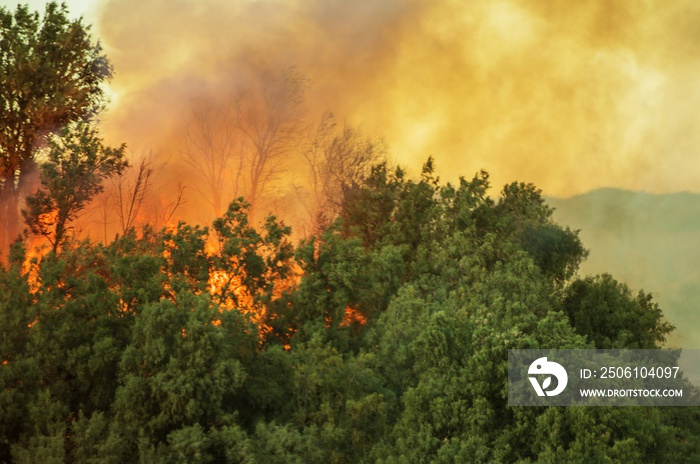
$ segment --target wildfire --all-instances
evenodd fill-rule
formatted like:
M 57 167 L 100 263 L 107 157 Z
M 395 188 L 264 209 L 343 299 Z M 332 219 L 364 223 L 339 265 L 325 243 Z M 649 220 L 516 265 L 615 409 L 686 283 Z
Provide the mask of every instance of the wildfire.
M 41 286 L 41 283 L 39 275 L 40 263 L 47 248 L 45 242 L 40 238 L 35 237 L 28 244 L 24 261 L 22 265 L 22 273 L 27 276 L 27 280 L 32 294 L 36 294 Z
M 221 293 L 227 281 L 231 280 L 230 279 L 226 271 L 219 270 L 215 270 L 209 273 L 209 278 L 207 288 L 212 295 Z
M 351 305 L 345 308 L 343 318 L 339 324 L 339 327 L 350 327 L 350 328 L 364 325 L 366 322 L 366 317 L 359 310 L 359 309 Z M 328 315 L 326 315 L 325 322 L 326 328 L 330 328 L 333 323 L 333 319 Z
M 366 318 L 358 309 L 351 306 L 345 307 L 345 314 L 343 319 L 339 326 L 344 327 L 350 327 L 356 324 L 360 325 L 364 325 L 366 322 Z
M 271 331 L 271 327 L 264 323 L 267 311 L 265 306 L 256 302 L 254 298 L 240 282 L 240 277 L 232 275 L 228 272 L 223 270 L 212 270 L 210 273 L 207 287 L 214 300 L 218 300 L 220 311 L 224 311 L 237 310 L 248 316 L 253 323 L 258 327 L 258 332 L 261 338 Z M 215 320 L 211 322 L 217 326 L 222 322 L 219 320 Z

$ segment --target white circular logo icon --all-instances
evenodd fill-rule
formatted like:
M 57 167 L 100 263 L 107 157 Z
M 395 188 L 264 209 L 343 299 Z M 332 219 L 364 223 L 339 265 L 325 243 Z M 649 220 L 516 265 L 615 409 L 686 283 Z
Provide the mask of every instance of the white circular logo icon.
M 568 376 L 566 370 L 559 364 L 555 362 L 547 361 L 547 357 L 542 357 L 534 361 L 530 366 L 528 371 L 529 379 L 538 396 L 555 396 L 560 394 L 566 387 L 568 380 Z M 556 387 L 552 390 L 548 390 L 552 383 L 552 376 L 556 377 L 557 381 Z M 537 377 L 531 375 L 547 375 L 540 384 Z

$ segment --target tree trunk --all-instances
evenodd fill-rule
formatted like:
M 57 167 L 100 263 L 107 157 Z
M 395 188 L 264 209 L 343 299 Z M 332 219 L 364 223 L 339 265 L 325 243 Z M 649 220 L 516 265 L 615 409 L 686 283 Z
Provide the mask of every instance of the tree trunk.
M 38 187 L 37 163 L 33 160 L 29 159 L 22 162 L 19 178 L 17 181 L 14 175 L 7 175 L 2 181 L 2 188 L 0 192 L 0 255 L 6 257 L 11 243 L 21 236 L 22 231 L 21 222 L 21 200 L 29 194 L 33 193 Z
M 19 234 L 19 192 L 14 183 L 14 179 L 10 178 L 6 178 L 3 182 L 2 192 L 0 196 L 0 252 L 5 260 L 9 250 L 9 246 L 16 238 Z

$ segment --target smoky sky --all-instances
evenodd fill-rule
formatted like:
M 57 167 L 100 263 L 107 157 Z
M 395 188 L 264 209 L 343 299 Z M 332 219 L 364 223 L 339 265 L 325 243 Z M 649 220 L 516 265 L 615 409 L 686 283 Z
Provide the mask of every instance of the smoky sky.
M 175 153 L 194 104 L 223 105 L 266 72 L 294 68 L 308 79 L 305 108 L 309 122 L 328 110 L 371 136 L 385 138 L 394 160 L 416 171 L 431 154 L 437 161 L 437 173 L 446 181 L 487 169 L 496 188 L 515 180 L 533 182 L 551 196 L 567 196 L 606 186 L 654 192 L 698 191 L 700 120 L 695 116 L 700 99 L 697 77 L 700 66 L 700 4 L 694 1 L 648 0 L 569 2 L 539 0 L 469 1 L 337 1 L 109 0 L 102 3 L 95 30 L 114 66 L 113 102 L 104 122 L 109 137 L 136 146 Z

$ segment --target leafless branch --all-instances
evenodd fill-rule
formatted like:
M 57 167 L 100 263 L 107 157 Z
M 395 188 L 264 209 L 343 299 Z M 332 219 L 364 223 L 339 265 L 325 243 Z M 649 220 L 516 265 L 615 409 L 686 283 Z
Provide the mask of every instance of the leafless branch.
M 185 204 L 184 195 L 185 187 L 180 184 L 177 189 L 176 198 L 171 202 L 166 205 L 164 212 L 161 216 L 162 222 L 167 225 L 170 221 L 176 212 L 179 207 Z
M 116 186 L 116 206 L 122 233 L 125 233 L 134 226 L 149 187 L 149 183 L 153 172 L 149 162 L 142 158 L 135 179 L 132 183 L 127 178 L 127 174 L 123 174 L 115 180 Z

